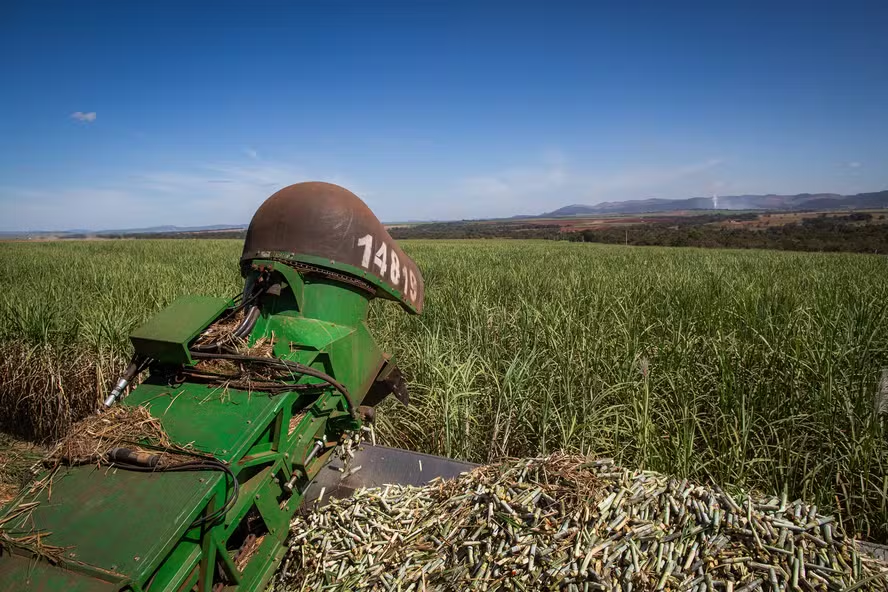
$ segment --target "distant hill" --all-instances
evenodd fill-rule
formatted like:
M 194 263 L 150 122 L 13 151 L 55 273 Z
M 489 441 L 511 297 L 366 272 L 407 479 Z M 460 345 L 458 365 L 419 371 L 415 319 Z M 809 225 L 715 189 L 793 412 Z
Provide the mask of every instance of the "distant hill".
M 579 204 L 574 204 L 541 214 L 537 217 L 571 217 L 610 214 L 630 214 L 692 210 L 753 210 L 776 211 L 831 210 L 851 210 L 888 208 L 888 190 L 879 192 L 844 195 L 828 193 L 787 195 L 747 195 L 708 197 L 695 197 L 684 199 L 651 199 L 614 202 L 603 202 L 592 206 Z
M 242 224 L 240 225 L 219 225 L 197 226 L 182 227 L 171 225 L 160 226 L 141 228 L 125 229 L 105 230 L 93 233 L 97 235 L 110 234 L 141 234 L 164 233 L 195 232 L 223 230 L 235 230 L 246 229 L 248 225 Z
M 791 211 L 846 211 L 888 208 L 888 190 L 878 192 L 843 195 L 831 193 L 805 193 L 793 195 L 744 195 L 709 197 L 694 197 L 683 199 L 650 199 L 604 202 L 594 205 L 573 204 L 548 212 L 536 215 L 514 215 L 509 220 L 531 220 L 541 218 L 567 218 L 621 214 L 664 213 L 683 211 L 741 210 L 786 212 Z M 204 232 L 214 238 L 217 233 L 226 231 L 239 232 L 246 230 L 247 224 L 218 225 L 182 227 L 171 225 L 124 229 L 115 229 L 96 231 L 80 230 L 49 231 L 45 230 L 16 232 L 0 231 L 0 239 L 47 239 L 51 238 L 128 237 L 150 238 L 156 237 L 197 237 Z M 405 225 L 422 224 L 427 226 L 430 222 L 401 222 L 387 225 L 393 228 Z
M 248 227 L 245 223 L 237 225 L 217 225 L 181 227 L 172 225 L 124 229 L 113 229 L 96 231 L 83 229 L 76 229 L 56 231 L 43 230 L 25 231 L 0 231 L 0 238 L 30 238 L 35 239 L 58 238 L 73 238 L 119 236 L 134 235 L 146 235 L 153 234 L 164 235 L 186 233 L 212 232 L 226 230 L 244 230 Z

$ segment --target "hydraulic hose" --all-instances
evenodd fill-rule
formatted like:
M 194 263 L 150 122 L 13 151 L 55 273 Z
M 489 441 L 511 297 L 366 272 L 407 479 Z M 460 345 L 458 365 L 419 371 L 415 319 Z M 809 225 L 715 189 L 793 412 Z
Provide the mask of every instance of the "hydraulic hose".
M 154 454 L 121 447 L 113 448 L 102 454 L 96 454 L 86 457 L 71 459 L 62 459 L 62 464 L 69 466 L 77 466 L 99 462 L 103 460 L 111 462 L 113 467 L 129 471 L 151 473 L 205 471 L 222 471 L 231 480 L 230 493 L 222 506 L 211 513 L 195 520 L 191 525 L 192 527 L 214 522 L 223 517 L 235 504 L 239 496 L 239 481 L 229 466 L 216 458 L 196 455 L 183 450 L 139 444 L 140 447 L 169 453 L 194 455 L 195 459 L 174 464 L 161 464 L 161 454 Z
M 139 356 L 134 356 L 123 374 L 119 379 L 111 392 L 105 399 L 104 404 L 106 408 L 110 407 L 121 398 L 127 387 L 150 363 L 150 358 L 143 358 Z
M 247 310 L 244 318 L 240 325 L 233 331 L 232 335 L 238 339 L 242 339 L 249 335 L 256 323 L 260 315 L 260 310 L 258 306 L 252 305 Z
M 200 352 L 192 350 L 191 355 L 196 359 L 221 359 L 260 364 L 320 379 L 333 387 L 342 394 L 350 404 L 349 394 L 345 386 L 335 380 L 332 376 L 303 364 L 287 360 L 246 355 Z
M 226 514 L 235 504 L 239 495 L 239 481 L 228 465 L 218 460 L 208 458 L 192 461 L 188 461 L 172 465 L 158 465 L 156 460 L 146 458 L 154 455 L 144 455 L 146 459 L 135 462 L 127 462 L 126 457 L 132 455 L 131 451 L 125 451 L 130 454 L 121 453 L 119 449 L 113 449 L 108 455 L 116 467 L 126 470 L 141 472 L 178 472 L 201 471 L 223 471 L 231 480 L 231 493 L 222 506 L 213 512 L 197 519 L 192 523 L 192 527 L 215 522 Z
M 239 296 L 232 300 L 239 303 L 233 308 L 224 313 L 218 320 L 226 319 L 245 309 L 244 320 L 228 335 L 209 343 L 196 344 L 192 346 L 192 351 L 211 351 L 219 349 L 227 338 L 232 337 L 243 340 L 252 331 L 261 313 L 260 308 L 254 304 L 270 287 L 263 277 L 259 279 L 261 283 L 253 287 L 252 292 L 249 297 Z

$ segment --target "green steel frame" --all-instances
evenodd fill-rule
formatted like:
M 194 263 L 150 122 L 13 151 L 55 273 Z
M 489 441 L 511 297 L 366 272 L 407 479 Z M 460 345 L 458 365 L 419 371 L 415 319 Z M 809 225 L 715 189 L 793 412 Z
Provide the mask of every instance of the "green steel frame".
M 46 534 L 42 542 L 66 548 L 55 566 L 24 549 L 5 550 L 0 557 L 0 590 L 123 590 L 143 592 L 264 590 L 282 557 L 290 519 L 301 505 L 305 488 L 330 458 L 344 433 L 361 427 L 357 407 L 387 362 L 365 325 L 370 293 L 321 275 L 301 275 L 279 260 L 258 260 L 248 272 L 255 278 L 263 271 L 275 274 L 283 288 L 277 296 L 265 295 L 260 316 L 248 339 L 252 344 L 262 337 L 273 340 L 273 356 L 322 370 L 347 387 L 349 398 L 315 378 L 300 376 L 294 384 L 319 384 L 313 393 L 293 390 L 280 394 L 232 389 L 190 381 L 174 383 L 168 377 L 177 364 L 191 364 L 187 343 L 216 319 L 222 309 L 213 299 L 192 299 L 177 303 L 133 334 L 135 348 L 163 361 L 152 366 L 152 374 L 122 402 L 126 405 L 144 405 L 161 421 L 172 442 L 226 463 L 238 479 L 241 494 L 222 520 L 210 526 L 192 526 L 196 519 L 222 506 L 233 489 L 223 472 L 146 473 L 82 466 L 62 470 L 52 479 L 52 487 L 13 502 L 39 501 L 24 523 L 8 526 Z M 291 495 L 283 486 L 295 476 L 296 486 Z M 307 459 L 318 441 L 323 443 L 319 455 Z M 236 555 L 249 547 L 249 557 Z

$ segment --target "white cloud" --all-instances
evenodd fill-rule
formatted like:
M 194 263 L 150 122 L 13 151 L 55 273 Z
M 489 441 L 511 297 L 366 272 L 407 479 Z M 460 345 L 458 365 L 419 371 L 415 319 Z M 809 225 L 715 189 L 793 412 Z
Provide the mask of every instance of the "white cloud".
M 492 175 L 469 177 L 461 181 L 463 193 L 471 197 L 478 197 L 491 199 L 506 198 L 512 198 L 541 191 L 555 189 L 566 182 L 567 176 L 562 166 L 556 164 L 545 167 L 512 168 Z
M 590 188 L 597 193 L 621 190 L 639 190 L 660 191 L 666 186 L 674 182 L 703 173 L 717 167 L 723 163 L 722 159 L 712 158 L 700 162 L 672 167 L 661 167 L 632 169 L 597 179 L 591 179 Z
M 178 219 L 189 220 L 188 224 L 197 225 L 224 223 L 247 223 L 260 204 L 273 193 L 286 186 L 303 181 L 320 180 L 344 185 L 357 193 L 355 185 L 340 175 L 309 171 L 298 165 L 280 162 L 261 161 L 246 163 L 223 163 L 199 166 L 183 172 L 159 171 L 133 176 L 133 191 L 146 200 L 172 200 L 176 203 L 175 214 L 167 216 L 168 223 L 183 225 Z
M 149 220 L 156 211 L 152 205 L 123 190 L 112 188 L 37 189 L 25 190 L 16 188 L 0 187 L 0 196 L 14 196 L 14 200 L 0 199 L 0 230 L 33 230 L 110 229 L 154 225 L 154 221 L 143 225 L 141 220 Z
M 847 163 L 848 168 L 860 168 L 862 165 L 862 163 L 857 161 L 852 161 Z
M 244 149 L 244 153 L 253 160 L 260 160 L 260 157 L 258 151 L 251 147 L 247 147 Z
M 601 201 L 661 197 L 682 197 L 711 194 L 723 176 L 719 158 L 671 167 L 630 168 L 598 174 L 571 164 L 567 158 L 556 152 L 546 153 L 533 165 L 513 167 L 430 186 L 427 182 L 412 184 L 386 182 L 383 191 L 342 175 L 286 162 L 254 158 L 246 148 L 240 161 L 196 165 L 176 170 L 137 171 L 122 177 L 73 188 L 35 187 L 0 187 L 0 230 L 85 228 L 95 230 L 163 225 L 194 226 L 216 224 L 246 224 L 262 201 L 281 188 L 300 181 L 321 180 L 343 185 L 361 197 L 381 220 L 432 220 L 491 217 L 541 213 L 572 203 L 594 204 Z
M 76 111 L 69 116 L 75 120 L 88 123 L 92 123 L 96 120 L 97 116 L 96 112 L 86 112 Z
M 359 185 L 339 175 L 309 171 L 293 164 L 264 161 L 245 163 L 225 163 L 197 166 L 181 171 L 154 171 L 129 175 L 124 179 L 88 187 L 55 189 L 43 188 L 0 187 L 0 230 L 44 229 L 59 230 L 76 228 L 95 230 L 141 227 L 161 225 L 194 226 L 217 224 L 247 224 L 260 204 L 274 192 L 290 184 L 311 180 L 321 180 L 343 185 L 363 197 L 371 192 L 361 193 Z

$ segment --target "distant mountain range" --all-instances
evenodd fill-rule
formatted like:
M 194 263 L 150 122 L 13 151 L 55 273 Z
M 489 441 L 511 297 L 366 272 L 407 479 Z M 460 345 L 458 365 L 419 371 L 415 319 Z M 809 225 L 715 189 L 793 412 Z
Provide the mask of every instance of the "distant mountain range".
M 192 232 L 222 230 L 238 230 L 247 228 L 246 224 L 238 225 L 216 225 L 200 226 L 180 227 L 172 225 L 150 227 L 131 229 L 109 230 L 102 231 L 95 234 L 137 234 L 160 233 Z
M 888 190 L 878 192 L 843 195 L 831 193 L 805 193 L 793 195 L 779 195 L 775 194 L 698 197 L 682 199 L 651 199 L 604 202 L 594 205 L 573 204 L 545 213 L 534 215 L 516 215 L 511 219 L 562 218 L 622 214 L 661 213 L 693 210 L 698 211 L 750 210 L 761 211 L 806 211 L 888 209 Z M 138 228 L 95 231 L 85 230 L 0 232 L 0 238 L 30 237 L 35 238 L 67 238 L 96 236 L 150 234 L 169 234 L 195 232 L 208 232 L 228 230 L 245 230 L 248 224 L 226 225 L 193 226 L 183 227 L 171 225 Z
M 682 211 L 691 210 L 750 210 L 773 211 L 834 210 L 854 210 L 888 208 L 888 190 L 879 192 L 844 195 L 828 193 L 787 195 L 747 195 L 704 197 L 696 197 L 684 199 L 650 199 L 613 202 L 604 202 L 594 205 L 586 205 L 576 204 L 563 207 L 553 211 L 533 216 L 516 216 L 516 218 L 567 217 L 613 214 L 629 214 Z
M 74 236 L 99 237 L 110 235 L 151 234 L 162 234 L 192 232 L 208 232 L 224 230 L 242 230 L 247 228 L 247 224 L 223 225 L 193 226 L 182 227 L 171 225 L 124 229 L 113 229 L 97 231 L 82 229 L 76 229 L 57 231 L 40 230 L 32 231 L 0 231 L 0 237 L 31 237 L 44 238 L 48 237 L 69 238 Z

